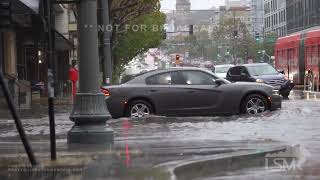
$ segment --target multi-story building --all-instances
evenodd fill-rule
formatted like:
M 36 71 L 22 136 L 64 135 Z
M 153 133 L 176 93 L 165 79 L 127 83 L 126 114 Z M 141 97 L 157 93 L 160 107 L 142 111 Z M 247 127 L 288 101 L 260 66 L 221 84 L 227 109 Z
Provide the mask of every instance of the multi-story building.
M 264 16 L 263 1 L 261 0 L 251 0 L 251 18 L 250 16 L 251 22 L 251 28 L 250 33 L 254 36 L 252 37 L 257 37 L 262 38 L 263 34 L 264 26 Z
M 263 4 L 264 8 L 264 33 L 265 35 L 273 33 L 275 33 L 280 37 L 287 35 L 287 31 L 286 14 L 286 0 L 264 0 Z
M 207 31 L 210 35 L 213 29 L 214 23 L 218 14 L 218 10 L 214 8 L 213 8 L 206 10 L 191 10 L 191 5 L 190 0 L 177 0 L 176 3 L 176 10 L 170 12 L 166 14 L 167 18 L 166 23 L 167 38 L 169 39 L 178 36 L 182 35 L 183 36 L 187 36 L 189 35 L 190 27 L 192 24 L 194 30 L 194 34 L 200 31 Z
M 250 0 L 225 0 L 225 5 L 227 10 L 228 9 L 231 7 L 240 7 L 249 6 L 250 2 Z
M 287 28 L 288 34 L 289 34 L 316 26 L 320 26 L 320 1 L 318 0 L 286 0 Z
M 246 25 L 246 28 L 249 32 L 251 29 L 251 25 L 250 10 L 250 6 L 247 4 L 243 6 L 233 6 L 229 5 L 228 7 L 226 6 L 220 6 L 219 13 L 219 20 L 220 22 L 226 19 L 233 19 L 238 20 Z

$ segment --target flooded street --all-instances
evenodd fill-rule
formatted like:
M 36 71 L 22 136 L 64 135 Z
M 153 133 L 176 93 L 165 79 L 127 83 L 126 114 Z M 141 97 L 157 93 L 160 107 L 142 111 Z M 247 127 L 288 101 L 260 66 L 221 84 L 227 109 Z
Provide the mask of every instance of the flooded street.
M 262 115 L 254 117 L 239 115 L 224 117 L 147 117 L 143 119 L 130 119 L 126 118 L 120 119 L 110 120 L 108 124 L 114 129 L 115 135 L 115 144 L 125 144 L 138 151 L 143 146 L 148 147 L 153 154 L 163 154 L 162 147 L 166 147 L 168 154 L 176 154 L 181 151 L 181 155 L 191 152 L 194 154 L 194 149 L 199 148 L 199 153 L 205 153 L 207 149 L 214 147 L 217 152 L 223 150 L 225 143 L 228 147 L 243 148 L 247 143 L 251 146 L 257 142 L 257 146 L 264 146 L 258 142 L 280 143 L 291 145 L 300 145 L 305 151 L 310 165 L 319 164 L 320 140 L 320 100 L 315 98 L 303 99 L 298 96 L 294 96 L 288 100 L 284 100 L 282 109 L 272 112 L 268 112 Z M 49 130 L 47 116 L 39 118 L 34 118 L 23 119 L 24 127 L 32 142 L 49 142 Z M 264 169 L 250 169 L 237 172 L 230 174 L 223 174 L 217 179 L 259 179 L 260 175 L 264 175 L 268 174 L 275 178 L 282 177 L 282 172 L 265 172 Z M 0 144 L 20 142 L 18 135 L 12 120 L 4 119 L 0 121 Z M 73 124 L 68 118 L 69 114 L 68 111 L 64 111 L 56 113 L 56 122 L 57 142 L 66 143 L 66 134 L 71 128 Z M 294 178 L 291 174 L 287 179 Z M 193 150 L 188 150 L 189 147 L 193 147 Z
M 268 112 L 263 115 L 254 117 L 237 115 L 226 117 L 149 117 L 142 119 L 128 119 L 126 118 L 113 120 L 109 120 L 109 124 L 115 131 L 116 140 L 130 140 L 139 141 L 139 136 L 147 137 L 151 140 L 168 140 L 173 141 L 177 140 L 181 141 L 186 140 L 216 140 L 229 141 L 252 140 L 259 140 L 282 141 L 291 144 L 299 144 L 304 146 L 312 152 L 320 152 L 320 130 L 320 123 L 319 119 L 320 115 L 320 100 L 313 100 L 297 99 L 292 98 L 289 100 L 284 100 L 282 109 L 274 112 Z M 48 137 L 49 133 L 48 120 L 46 116 L 38 119 L 22 119 L 26 132 L 31 137 L 37 135 L 41 135 L 44 140 Z M 62 141 L 66 138 L 66 134 L 74 124 L 68 118 L 69 112 L 56 113 L 56 129 L 58 140 Z M 18 135 L 12 120 L 0 120 L 1 125 L 0 130 L 0 137 L 1 141 L 6 141 L 16 139 Z

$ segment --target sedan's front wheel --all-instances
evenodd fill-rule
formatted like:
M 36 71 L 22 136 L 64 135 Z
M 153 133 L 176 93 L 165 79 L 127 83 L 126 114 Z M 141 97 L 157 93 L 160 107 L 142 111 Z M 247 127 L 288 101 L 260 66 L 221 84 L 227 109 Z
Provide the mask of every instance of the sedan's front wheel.
M 153 113 L 153 109 L 151 105 L 147 101 L 141 100 L 136 100 L 134 101 L 129 103 L 129 105 L 126 112 L 126 116 L 129 117 L 141 118 L 149 115 Z
M 257 115 L 262 113 L 268 110 L 268 104 L 266 98 L 263 97 L 263 96 L 256 94 L 252 94 L 254 95 L 249 95 L 244 101 L 243 105 L 242 106 L 243 112 L 250 115 Z

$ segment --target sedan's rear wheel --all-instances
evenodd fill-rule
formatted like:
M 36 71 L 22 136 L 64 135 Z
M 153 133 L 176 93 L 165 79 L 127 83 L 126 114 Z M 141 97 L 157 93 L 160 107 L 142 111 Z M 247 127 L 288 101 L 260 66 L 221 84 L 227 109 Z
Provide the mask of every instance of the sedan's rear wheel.
M 130 117 L 141 118 L 149 115 L 153 113 L 153 109 L 151 105 L 147 101 L 141 100 L 137 100 L 132 102 L 130 102 L 126 112 L 126 116 Z
M 257 115 L 262 113 L 268 110 L 268 104 L 266 98 L 263 97 L 263 96 L 256 94 L 252 95 L 251 95 L 246 98 L 243 104 L 243 112 L 250 115 Z

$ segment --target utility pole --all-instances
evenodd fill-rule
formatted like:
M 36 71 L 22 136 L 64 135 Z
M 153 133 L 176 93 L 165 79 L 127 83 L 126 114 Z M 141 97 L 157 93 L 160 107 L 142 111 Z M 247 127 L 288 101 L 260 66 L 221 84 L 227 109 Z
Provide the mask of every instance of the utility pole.
M 236 55 L 236 51 L 235 53 L 236 49 L 236 45 L 237 41 L 235 40 L 237 40 L 238 32 L 236 21 L 236 12 L 234 9 L 233 13 L 234 29 L 233 37 L 232 50 L 232 55 L 235 66 L 237 64 Z
M 55 69 L 54 65 L 55 53 L 55 33 L 53 29 L 54 25 L 54 17 L 52 4 L 51 0 L 45 0 L 45 5 L 47 32 L 47 51 L 48 57 L 47 55 L 48 61 L 48 110 L 50 129 L 50 144 L 51 156 L 51 160 L 56 160 L 56 146 L 55 125 L 54 104 L 55 91 L 54 90 L 55 85 L 54 84 L 54 79 L 55 74 L 54 69 Z
M 97 0 L 77 0 L 77 6 L 79 17 L 78 21 L 79 43 L 79 52 L 80 56 L 79 71 L 80 78 L 79 85 L 80 85 L 79 92 L 76 96 L 74 106 L 70 118 L 75 124 L 68 133 L 68 144 L 90 144 L 103 145 L 106 147 L 112 145 L 114 138 L 112 129 L 106 126 L 106 121 L 110 119 L 111 117 L 106 105 L 104 94 L 100 92 L 99 71 L 98 35 L 97 26 Z
M 110 85 L 112 80 L 112 53 L 111 48 L 112 50 L 111 43 L 111 38 L 112 30 L 110 22 L 109 11 L 109 0 L 99 0 L 100 2 L 100 12 L 99 12 L 102 23 L 103 28 L 103 32 L 101 32 L 101 39 L 102 51 L 103 57 L 102 55 L 103 61 L 103 85 Z

